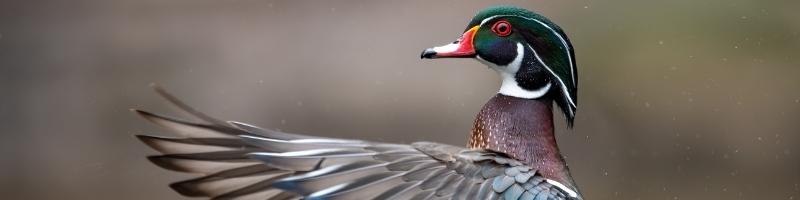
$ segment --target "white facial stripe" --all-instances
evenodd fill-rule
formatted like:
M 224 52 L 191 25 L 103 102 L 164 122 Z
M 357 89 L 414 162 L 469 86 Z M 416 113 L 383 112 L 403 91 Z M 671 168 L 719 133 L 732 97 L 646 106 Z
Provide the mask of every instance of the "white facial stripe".
M 482 21 L 480 24 L 481 28 L 486 22 L 490 21 L 490 20 L 500 16 L 501 15 L 497 15 L 495 16 L 489 17 L 483 20 Z
M 566 192 L 567 192 L 570 197 L 577 197 L 577 192 L 567 187 L 561 183 L 550 179 L 546 179 L 546 182 L 559 188 Z
M 481 21 L 481 26 L 492 19 L 499 17 L 517 17 L 522 18 L 528 20 L 534 21 L 547 28 L 550 30 L 561 40 L 562 44 L 565 48 L 566 53 L 568 57 L 570 65 L 571 75 L 573 85 L 577 85 L 576 83 L 575 72 L 575 68 L 570 50 L 570 46 L 569 45 L 566 41 L 556 30 L 539 20 L 522 16 L 516 15 L 494 15 L 496 16 L 489 17 Z
M 558 80 L 560 84 L 562 89 L 562 93 L 566 96 L 568 101 L 572 106 L 576 106 L 573 100 L 572 99 L 571 95 L 568 90 L 567 86 L 566 86 L 561 78 L 555 74 L 553 70 L 546 64 L 545 64 L 539 56 L 535 49 L 534 49 L 529 45 L 527 45 L 529 49 L 533 52 L 536 59 L 539 63 L 543 65 L 545 69 L 549 72 Z M 570 106 L 570 111 L 572 110 Z
M 505 66 L 499 66 L 487 61 L 486 61 L 478 56 L 476 58 L 493 69 L 498 72 L 502 79 L 501 87 L 498 93 L 509 96 L 528 99 L 535 99 L 544 96 L 549 90 L 551 86 L 551 82 L 546 85 L 533 91 L 524 89 L 519 86 L 516 80 L 515 76 L 521 66 L 524 55 L 524 47 L 521 43 L 517 43 L 517 54 L 514 60 Z
M 455 43 L 451 43 L 446 45 L 435 47 L 434 46 L 433 50 L 438 53 L 448 53 L 456 51 L 459 48 L 459 44 Z

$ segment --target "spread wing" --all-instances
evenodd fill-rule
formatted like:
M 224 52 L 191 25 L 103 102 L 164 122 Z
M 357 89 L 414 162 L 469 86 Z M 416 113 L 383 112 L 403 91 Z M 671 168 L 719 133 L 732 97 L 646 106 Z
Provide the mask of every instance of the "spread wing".
M 155 88 L 160 94 L 177 106 L 202 122 L 189 122 L 137 110 L 133 110 L 146 119 L 183 136 L 179 138 L 139 135 L 138 139 L 162 154 L 148 157 L 156 165 L 171 170 L 199 174 L 199 177 L 174 183 L 169 186 L 182 195 L 193 197 L 209 197 L 213 199 L 269 199 L 273 200 L 294 199 L 524 199 L 539 200 L 562 199 L 579 199 L 574 192 L 556 182 L 544 178 L 533 169 L 505 156 L 491 152 L 466 149 L 443 144 L 420 142 L 407 145 L 379 143 L 364 141 L 317 137 L 285 133 L 261 128 L 237 122 L 223 122 L 209 117 L 187 106 L 159 88 Z

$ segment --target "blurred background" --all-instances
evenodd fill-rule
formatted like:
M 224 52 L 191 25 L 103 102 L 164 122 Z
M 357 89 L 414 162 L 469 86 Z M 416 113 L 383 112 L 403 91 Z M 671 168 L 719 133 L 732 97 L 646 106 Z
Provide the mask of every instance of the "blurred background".
M 557 137 L 578 185 L 587 199 L 800 199 L 800 14 L 800 1 L 714 0 L 642 1 L 522 1 L 500 2 L 456 1 L 278 1 L 256 0 L 77 0 L 69 1 L 0 1 L 0 170 L 0 192 L 4 199 L 181 199 L 166 184 L 193 176 L 163 170 L 149 163 L 144 156 L 155 153 L 134 139 L 133 134 L 170 134 L 129 113 L 129 107 L 174 115 L 174 111 L 147 86 L 155 81 L 211 116 L 297 133 L 400 143 L 426 140 L 464 146 L 475 112 L 499 89 L 498 75 L 472 59 L 419 60 L 420 50 L 456 40 L 475 12 L 490 5 L 511 4 L 533 9 L 558 23 L 572 39 L 580 72 L 579 107 L 574 129 L 569 129 L 558 119 Z

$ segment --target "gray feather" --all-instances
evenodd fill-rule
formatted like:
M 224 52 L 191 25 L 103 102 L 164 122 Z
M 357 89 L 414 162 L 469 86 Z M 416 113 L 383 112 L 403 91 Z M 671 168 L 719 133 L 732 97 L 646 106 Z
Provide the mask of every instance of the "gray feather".
M 487 179 L 496 177 L 501 175 L 504 174 L 504 169 L 502 168 L 496 167 L 492 167 L 484 166 L 481 171 L 481 174 L 483 178 Z
M 187 137 L 210 138 L 233 138 L 237 135 L 230 133 L 226 133 L 227 128 L 225 128 L 209 125 L 193 123 L 179 120 L 139 110 L 132 110 L 136 113 L 147 120 L 170 130 L 176 133 Z
M 426 190 L 430 189 L 435 188 L 442 184 L 442 183 L 449 174 L 456 173 L 452 171 L 452 170 L 445 167 L 442 167 L 442 168 L 432 173 L 431 173 L 425 178 L 420 186 L 421 189 Z
M 179 108 L 179 110 L 191 116 L 204 121 L 205 122 L 219 126 L 225 126 L 225 123 L 222 121 L 211 117 L 193 108 L 162 88 L 162 87 L 154 83 L 153 82 L 150 86 L 154 89 L 157 94 L 168 101 L 173 105 Z
M 535 197 L 535 195 L 529 191 L 525 191 L 520 197 L 519 199 L 522 200 L 533 200 Z
M 301 194 L 309 194 L 332 186 L 338 184 L 350 181 L 357 177 L 362 177 L 387 171 L 384 167 L 387 163 L 372 161 L 361 161 L 352 163 L 331 166 L 283 179 L 274 183 L 274 187 Z
M 515 181 L 513 177 L 503 176 L 496 176 L 492 181 L 492 188 L 495 192 L 500 193 L 501 193 L 515 183 Z
M 420 192 L 411 198 L 413 200 L 425 200 L 430 199 L 430 197 L 435 193 L 432 191 L 423 191 L 421 192 Z
M 429 164 L 424 164 L 417 167 L 416 167 L 405 174 L 404 177 L 407 181 L 422 181 L 427 179 L 433 173 L 439 170 L 444 169 L 445 169 L 445 166 L 442 166 L 438 163 L 433 163 Z
M 341 148 L 345 147 L 362 148 L 368 146 L 367 144 L 357 141 L 325 139 L 303 139 L 285 140 L 270 138 L 248 135 L 243 135 L 241 140 L 248 144 L 259 147 L 264 151 L 275 152 L 280 152 L 299 151 L 315 149 Z
M 531 173 L 522 173 L 520 174 L 519 174 L 514 177 L 516 182 L 516 183 L 521 184 L 525 183 L 535 174 Z
M 385 191 L 378 196 L 375 197 L 375 199 L 392 199 L 397 200 L 404 199 L 408 199 L 412 198 L 414 193 L 411 192 L 414 191 L 421 191 L 416 187 L 422 182 L 405 182 Z
M 183 195 L 196 197 L 209 196 L 218 196 L 240 190 L 244 186 L 253 186 L 268 180 L 280 178 L 283 175 L 289 175 L 286 172 L 270 171 L 242 176 L 221 178 L 217 177 L 203 177 L 179 182 L 171 184 L 170 187 Z M 227 196 L 239 196 L 244 195 L 241 191 L 236 195 L 230 194 Z
M 507 199 L 518 199 L 522 194 L 522 193 L 526 191 L 520 186 L 516 184 L 514 184 L 505 191 L 503 193 L 504 198 Z
M 265 129 L 255 126 L 240 122 L 233 121 L 229 121 L 228 124 L 240 129 L 244 130 L 246 132 L 265 137 L 280 140 L 292 140 L 299 139 L 320 138 L 318 137 L 309 136 L 303 135 L 286 133 L 273 130 Z
M 550 195 L 549 196 L 549 191 L 542 191 L 538 192 L 538 193 L 534 199 L 535 200 L 546 200 L 548 199 Z
M 267 165 L 276 168 L 293 171 L 308 171 L 337 164 L 349 163 L 368 159 L 377 153 L 360 150 L 348 149 L 316 149 L 311 150 L 292 152 L 279 153 L 259 152 L 247 154 L 250 158 L 262 161 Z
M 271 187 L 271 183 L 275 180 L 289 175 L 288 173 L 286 174 L 282 174 L 266 178 L 258 182 L 251 184 L 239 184 L 246 186 L 214 197 L 222 200 L 223 199 L 237 199 L 249 197 L 248 199 L 252 198 L 256 198 L 267 199 L 277 195 L 281 193 L 282 191 Z M 276 192 L 262 193 L 265 191 L 274 191 Z
M 441 182 L 444 183 L 440 187 L 436 189 L 436 196 L 444 196 L 453 195 L 455 192 L 456 188 L 466 180 L 468 179 L 463 176 L 455 173 L 449 176 L 448 175 L 448 179 L 449 180 Z
M 244 167 L 255 164 L 259 164 L 259 161 L 249 160 L 221 160 L 223 161 L 216 160 L 194 159 L 182 157 L 177 157 L 166 155 L 160 156 L 149 156 L 148 159 L 155 164 L 163 168 L 182 172 L 203 173 L 207 174 L 237 168 Z
M 136 135 L 137 138 L 152 148 L 164 154 L 176 154 L 199 153 L 203 153 L 219 151 L 226 151 L 249 148 L 249 145 L 244 145 L 240 140 L 231 138 L 175 138 L 140 135 Z
M 491 181 L 483 181 L 477 189 L 478 192 L 476 193 L 475 198 L 478 199 L 488 199 L 489 196 L 493 194 L 496 194 L 492 188 L 492 184 Z M 473 188 L 473 190 L 475 189 L 477 188 Z
M 209 190 L 219 190 L 220 187 L 241 187 L 241 184 L 235 184 L 228 181 L 232 179 L 237 183 L 246 182 L 248 181 L 240 179 L 236 180 L 238 178 L 247 177 L 244 179 L 255 177 L 255 176 L 276 174 L 282 172 L 267 167 L 264 165 L 256 164 L 250 166 L 228 170 L 212 174 L 207 176 L 191 179 L 170 184 L 170 187 L 183 195 L 195 197 L 204 196 L 213 196 L 224 193 L 219 191 L 215 192 Z M 227 189 L 223 189 L 221 190 L 230 191 Z M 256 180 L 251 183 L 257 182 Z
M 400 178 L 400 173 L 396 172 L 384 172 L 382 173 L 374 174 L 358 178 L 350 182 L 332 187 L 334 189 L 327 189 L 316 192 L 308 196 L 309 199 L 370 199 L 379 194 L 378 191 L 386 191 L 393 186 L 402 183 Z M 377 191 L 370 191 L 370 189 L 377 190 Z
M 454 195 L 453 194 L 453 199 L 465 199 L 471 195 L 468 194 L 472 191 L 470 191 L 472 185 L 476 184 L 471 180 L 475 180 L 471 177 L 466 176 L 456 184 L 452 184 L 456 186 L 455 187 L 452 192 Z
M 432 160 L 428 158 L 422 157 L 409 157 L 407 158 L 392 162 L 388 165 L 385 167 L 389 170 L 394 171 L 410 171 L 414 168 L 418 166 L 424 166 L 435 165 L 439 164 L 438 161 Z

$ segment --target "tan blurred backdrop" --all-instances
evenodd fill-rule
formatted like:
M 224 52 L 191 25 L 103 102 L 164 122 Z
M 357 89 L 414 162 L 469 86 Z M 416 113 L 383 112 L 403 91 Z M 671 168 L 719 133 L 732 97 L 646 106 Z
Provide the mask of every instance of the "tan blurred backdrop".
M 563 26 L 575 46 L 580 77 L 578 113 L 574 129 L 568 131 L 559 119 L 557 138 L 583 194 L 589 199 L 800 199 L 800 5 L 800 1 L 717 0 L 642 1 L 553 1 L 495 2 L 459 1 L 277 1 L 255 0 L 76 0 L 68 1 L 0 1 L 0 199 L 181 199 L 166 184 L 191 176 L 161 170 L 143 158 L 153 152 L 133 138 L 132 134 L 165 133 L 128 112 L 133 107 L 164 113 L 175 113 L 146 86 L 155 81 L 213 116 L 297 133 L 402 143 L 427 140 L 463 146 L 475 113 L 498 88 L 499 80 L 495 73 L 473 60 L 419 60 L 421 49 L 454 41 L 475 12 L 491 4 L 510 3 L 537 11 Z

